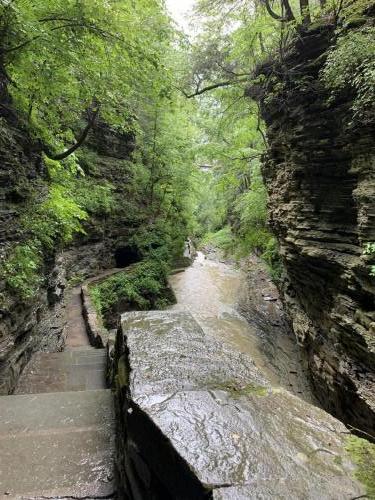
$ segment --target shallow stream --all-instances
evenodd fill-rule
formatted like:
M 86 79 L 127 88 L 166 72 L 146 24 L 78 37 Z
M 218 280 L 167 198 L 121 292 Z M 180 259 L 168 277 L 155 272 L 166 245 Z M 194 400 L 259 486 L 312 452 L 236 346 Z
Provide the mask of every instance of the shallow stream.
M 177 303 L 170 309 L 177 310 L 187 310 L 191 312 L 203 329 L 221 340 L 234 346 L 240 351 L 249 355 L 266 378 L 276 387 L 280 386 L 310 402 L 316 402 L 312 394 L 307 376 L 307 369 L 303 354 L 297 346 L 291 333 L 282 325 L 283 321 L 274 321 L 274 326 L 266 321 L 264 327 L 259 326 L 259 312 L 267 316 L 267 308 L 273 307 L 272 313 L 275 317 L 275 307 L 273 297 L 264 296 L 259 290 L 251 289 L 246 274 L 242 271 L 227 263 L 209 259 L 200 251 L 193 264 L 183 272 L 175 274 L 170 277 L 170 283 L 176 295 Z M 252 322 L 247 313 L 246 318 L 238 311 L 242 303 L 242 311 L 251 295 L 251 308 L 255 307 L 262 311 L 255 311 L 258 318 L 258 324 Z

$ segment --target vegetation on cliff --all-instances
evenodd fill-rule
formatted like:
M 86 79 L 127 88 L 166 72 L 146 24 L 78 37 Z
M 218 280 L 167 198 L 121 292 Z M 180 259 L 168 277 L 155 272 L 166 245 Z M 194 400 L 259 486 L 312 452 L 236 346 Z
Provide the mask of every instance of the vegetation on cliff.
M 138 310 L 162 309 L 174 302 L 173 294 L 168 285 L 167 279 L 169 267 L 162 261 L 157 259 L 147 259 L 142 262 L 133 265 L 122 272 L 117 274 L 90 288 L 90 293 L 97 311 L 101 316 L 107 326 L 116 325 L 118 314 L 127 311 Z
M 2 91 L 1 113 L 5 131 L 10 118 L 16 113 L 21 127 L 39 149 L 43 175 L 34 181 L 26 183 L 23 177 L 15 188 L 20 194 L 15 223 L 19 226 L 17 241 L 6 244 L 1 272 L 9 290 L 26 300 L 31 299 L 43 282 L 43 264 L 88 230 L 92 218 L 110 218 L 123 209 L 129 213 L 129 224 L 138 225 L 132 240 L 140 247 L 140 253 L 147 253 L 149 248 L 164 246 L 166 260 L 181 251 L 185 239 L 192 230 L 192 196 L 190 186 L 193 181 L 196 130 L 189 117 L 194 113 L 195 103 L 187 101 L 174 87 L 175 56 L 180 42 L 165 9 L 158 1 L 112 2 L 97 0 L 92 2 L 58 1 L 24 2 L 20 1 L 0 2 L 0 67 Z M 118 195 L 119 186 L 97 176 L 95 151 L 88 147 L 95 128 L 103 124 L 115 135 L 130 138 L 133 143 L 126 161 L 118 161 L 114 168 L 122 169 L 125 186 L 120 187 L 122 193 L 127 192 L 125 201 Z M 3 147 L 10 147 L 5 135 Z

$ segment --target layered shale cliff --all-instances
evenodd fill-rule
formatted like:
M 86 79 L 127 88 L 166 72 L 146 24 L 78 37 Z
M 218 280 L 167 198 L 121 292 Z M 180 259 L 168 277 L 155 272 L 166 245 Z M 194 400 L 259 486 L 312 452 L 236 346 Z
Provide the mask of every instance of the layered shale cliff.
M 286 276 L 281 286 L 284 300 L 298 341 L 308 352 L 310 370 L 317 397 L 325 408 L 351 425 L 375 436 L 375 337 L 374 278 L 370 276 L 370 257 L 363 254 L 366 243 L 375 241 L 375 120 L 364 121 L 353 114 L 353 91 L 346 89 L 332 100 L 320 77 L 327 53 L 335 40 L 334 26 L 322 25 L 301 32 L 282 59 L 267 62 L 259 70 L 263 82 L 261 86 L 251 88 L 248 93 L 259 101 L 262 115 L 267 127 L 268 152 L 262 169 L 269 195 L 270 227 L 278 239 Z
M 34 352 L 40 350 L 61 350 L 64 345 L 65 305 L 65 292 L 70 280 L 77 280 L 95 274 L 99 269 L 125 265 L 128 260 L 137 260 L 137 255 L 126 246 L 130 234 L 139 223 L 136 210 L 126 210 L 129 201 L 128 184 L 131 168 L 130 157 L 134 147 L 134 137 L 130 134 L 121 133 L 113 130 L 100 120 L 91 132 L 85 148 L 79 152 L 79 161 L 85 173 L 76 185 L 90 193 L 90 187 L 110 185 L 112 203 L 108 210 L 96 209 L 94 205 L 85 207 L 88 217 L 84 224 L 84 233 L 77 235 L 68 248 L 57 245 L 47 251 L 43 250 L 36 274 L 33 261 L 28 254 L 28 243 L 34 237 L 25 223 L 30 218 L 33 208 L 38 207 L 47 199 L 51 184 L 48 169 L 42 153 L 43 145 L 32 136 L 28 125 L 14 109 L 4 84 L 0 89 L 0 331 L 0 394 L 10 393 L 14 388 L 20 373 Z M 15 279 L 26 280 L 29 271 L 37 276 L 39 281 L 30 284 L 31 293 L 26 297 L 17 290 Z M 4 264 L 9 261 L 17 248 L 19 252 L 14 260 L 14 269 L 8 266 L 7 276 L 4 276 Z M 9 286 L 9 277 L 13 279 L 13 286 Z M 18 265 L 21 258 L 22 268 Z

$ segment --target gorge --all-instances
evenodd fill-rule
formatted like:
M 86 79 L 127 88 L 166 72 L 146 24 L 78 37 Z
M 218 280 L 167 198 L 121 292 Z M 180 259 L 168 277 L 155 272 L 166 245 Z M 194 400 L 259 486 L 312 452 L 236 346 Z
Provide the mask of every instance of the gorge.
M 375 240 L 374 5 L 369 1 L 329 2 L 307 8 L 289 1 L 197 0 L 191 20 L 195 28 L 190 37 L 174 24 L 162 1 L 32 1 L 0 1 L 0 408 L 0 430 L 4 464 L 0 464 L 0 494 L 7 498 L 276 498 L 374 498 L 375 442 L 374 304 Z M 19 455 L 35 446 L 42 434 L 50 444 L 65 443 L 53 466 L 57 484 L 50 482 L 42 454 L 27 454 L 29 469 L 41 466 L 40 485 L 28 476 L 17 491 Z M 97 456 L 83 439 L 70 447 L 81 428 L 99 442 Z M 64 474 L 81 485 L 79 491 L 61 479 Z M 80 467 L 61 466 L 78 460 Z M 70 412 L 82 405 L 80 417 Z

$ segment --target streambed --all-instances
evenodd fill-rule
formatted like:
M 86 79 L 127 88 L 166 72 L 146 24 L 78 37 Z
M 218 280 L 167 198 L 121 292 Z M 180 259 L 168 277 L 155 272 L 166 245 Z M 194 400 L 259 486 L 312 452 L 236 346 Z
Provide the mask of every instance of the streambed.
M 316 403 L 309 384 L 306 361 L 301 350 L 296 344 L 292 333 L 288 328 L 276 288 L 272 284 L 258 260 L 253 258 L 246 272 L 232 264 L 208 257 L 200 251 L 192 265 L 183 272 L 170 276 L 170 284 L 176 294 L 177 302 L 171 309 L 177 311 L 186 310 L 192 313 L 204 331 L 229 344 L 237 350 L 250 356 L 264 376 L 276 387 L 282 387 L 311 403 Z

